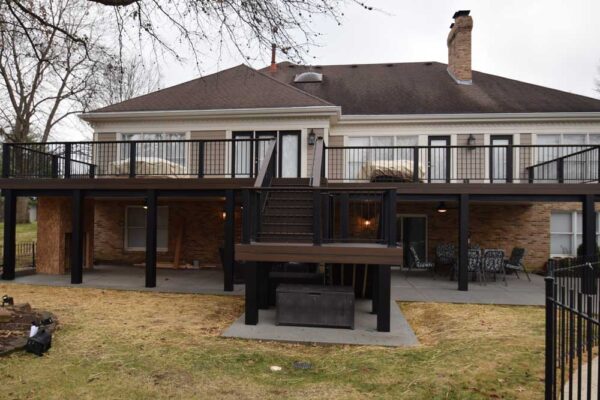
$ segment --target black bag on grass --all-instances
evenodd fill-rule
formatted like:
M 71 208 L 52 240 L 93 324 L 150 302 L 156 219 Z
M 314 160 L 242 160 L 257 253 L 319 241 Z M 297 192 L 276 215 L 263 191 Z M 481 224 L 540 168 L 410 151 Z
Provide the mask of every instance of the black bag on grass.
M 26 351 L 34 354 L 38 356 L 42 356 L 45 352 L 49 350 L 51 346 L 52 337 L 51 333 L 46 332 L 46 330 L 40 329 L 36 335 L 28 339 L 26 346 Z

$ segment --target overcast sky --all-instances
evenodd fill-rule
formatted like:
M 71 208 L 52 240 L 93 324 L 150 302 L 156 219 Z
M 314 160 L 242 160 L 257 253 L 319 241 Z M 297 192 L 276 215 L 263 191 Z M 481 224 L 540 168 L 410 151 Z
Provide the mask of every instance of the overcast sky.
M 337 64 L 430 61 L 447 62 L 446 39 L 454 10 L 469 9 L 474 20 L 473 41 L 473 69 L 598 98 L 594 85 L 600 62 L 600 0 L 540 0 L 536 1 L 496 0 L 451 1 L 447 0 L 376 0 L 369 3 L 387 12 L 365 11 L 354 5 L 346 8 L 342 27 L 328 19 L 318 20 L 313 29 L 325 35 L 320 39 L 321 47 L 312 48 L 311 64 Z M 198 73 L 193 65 L 171 67 L 163 72 L 163 86 L 169 86 L 197 77 Z M 241 63 L 241 58 L 231 55 L 211 58 L 209 53 L 203 63 L 204 75 Z M 264 62 L 269 61 L 270 54 L 264 54 Z M 253 63 L 255 67 L 263 67 L 262 63 Z
M 368 3 L 384 11 L 366 11 L 357 6 L 347 6 L 341 27 L 332 19 L 318 18 L 311 29 L 324 35 L 319 39 L 320 47 L 313 47 L 307 61 L 313 65 L 429 61 L 447 62 L 446 40 L 453 14 L 456 10 L 469 9 L 474 20 L 473 39 L 473 69 L 579 94 L 599 98 L 600 94 L 595 91 L 595 80 L 600 77 L 598 70 L 600 63 L 600 0 L 465 0 L 461 1 L 447 0 L 372 0 Z M 162 88 L 197 78 L 200 74 L 193 63 L 181 65 L 171 61 L 161 62 Z M 244 62 L 239 54 L 219 54 L 205 51 L 201 74 L 206 75 Z M 90 136 L 81 124 L 77 123 L 71 128 L 66 128 L 58 137 L 74 139 Z M 261 68 L 270 61 L 270 51 L 265 51 L 262 62 L 253 62 L 252 67 Z M 280 53 L 278 61 L 286 59 Z

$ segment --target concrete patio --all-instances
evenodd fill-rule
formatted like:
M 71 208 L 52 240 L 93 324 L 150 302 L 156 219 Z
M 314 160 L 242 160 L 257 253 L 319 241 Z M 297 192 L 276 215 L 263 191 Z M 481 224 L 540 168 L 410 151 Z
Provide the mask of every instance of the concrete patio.
M 522 275 L 520 280 L 513 276 L 507 276 L 508 285 L 504 284 L 501 280 L 484 285 L 471 281 L 468 292 L 457 291 L 457 282 L 448 280 L 446 276 L 436 276 L 434 280 L 429 274 L 418 271 L 407 275 L 398 269 L 392 269 L 391 298 L 397 301 L 413 301 L 515 305 L 536 305 L 540 306 L 544 304 L 544 281 L 542 276 L 531 274 L 531 283 Z M 83 283 L 75 286 L 81 287 L 159 292 L 240 295 L 244 295 L 244 285 L 235 285 L 233 292 L 223 292 L 223 273 L 220 269 L 192 270 L 157 269 L 157 288 L 144 288 L 144 269 L 139 267 L 107 265 L 100 265 L 91 270 L 85 270 L 83 274 Z M 37 274 L 18 277 L 12 282 L 25 284 L 59 286 L 70 286 L 70 275 L 45 275 Z

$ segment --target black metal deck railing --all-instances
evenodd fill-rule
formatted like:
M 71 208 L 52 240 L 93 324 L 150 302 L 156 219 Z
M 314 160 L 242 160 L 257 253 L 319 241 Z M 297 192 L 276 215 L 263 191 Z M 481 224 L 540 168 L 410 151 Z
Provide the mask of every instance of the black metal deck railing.
M 600 146 L 586 145 L 517 145 L 489 146 L 424 146 L 326 147 L 326 175 L 328 180 L 334 182 L 373 181 L 417 182 L 430 183 L 567 183 L 598 182 L 600 178 Z
M 600 181 L 600 145 L 527 145 L 461 146 L 372 146 L 368 147 L 326 146 L 319 141 L 321 158 L 320 163 L 321 176 L 315 176 L 315 171 L 309 172 L 313 186 L 324 178 L 331 182 L 379 182 L 383 181 L 433 183 L 588 183 Z M 34 143 L 4 143 L 2 155 L 2 177 L 7 178 L 84 178 L 107 177 L 214 177 L 233 178 L 244 177 L 255 178 L 259 173 L 261 164 L 273 139 L 221 139 L 223 140 L 123 141 Z M 286 163 L 275 154 L 276 163 Z
M 39 143 L 3 143 L 2 160 L 2 176 L 6 178 L 74 178 L 159 176 L 164 177 L 222 177 L 226 178 L 243 177 L 255 177 L 271 139 L 225 139 L 219 140 L 131 141 L 67 142 Z

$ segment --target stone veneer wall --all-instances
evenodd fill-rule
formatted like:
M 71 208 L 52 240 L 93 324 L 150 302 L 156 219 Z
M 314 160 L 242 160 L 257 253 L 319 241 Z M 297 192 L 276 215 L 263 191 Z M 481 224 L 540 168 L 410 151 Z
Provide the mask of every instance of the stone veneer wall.
M 168 205 L 169 224 L 168 233 L 168 250 L 157 252 L 158 262 L 172 263 L 179 228 L 183 229 L 181 256 L 181 263 L 190 263 L 194 260 L 199 260 L 201 265 L 221 265 L 218 249 L 224 245 L 224 222 L 223 217 L 224 199 L 203 200 L 182 200 L 160 201 L 159 206 Z M 125 210 L 128 205 L 141 205 L 140 201 L 114 200 L 97 200 L 95 206 L 94 256 L 97 263 L 124 263 L 128 264 L 145 262 L 145 251 L 127 251 L 124 245 L 125 223 Z M 241 229 L 241 216 L 239 210 L 236 210 L 236 241 L 240 241 Z

